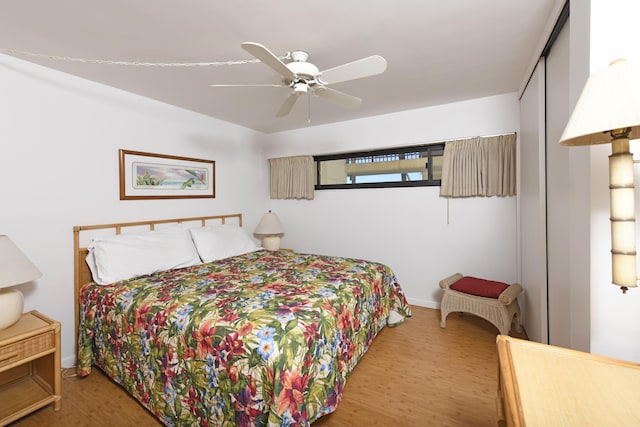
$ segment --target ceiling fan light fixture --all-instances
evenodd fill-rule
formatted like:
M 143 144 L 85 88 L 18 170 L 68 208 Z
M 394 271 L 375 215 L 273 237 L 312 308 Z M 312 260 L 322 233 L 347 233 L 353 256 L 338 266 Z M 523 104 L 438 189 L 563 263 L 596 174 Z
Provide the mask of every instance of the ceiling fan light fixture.
M 286 64 L 286 66 L 291 72 L 297 76 L 301 76 L 313 79 L 319 74 L 319 69 L 313 64 L 306 62 L 298 62 L 294 61 Z
M 301 94 L 306 94 L 308 91 L 308 86 L 306 82 L 302 81 L 297 82 L 293 84 L 293 89 L 294 93 Z
M 290 53 L 290 56 L 293 61 L 300 62 L 306 62 L 309 57 L 309 55 L 306 51 L 300 50 L 295 50 Z

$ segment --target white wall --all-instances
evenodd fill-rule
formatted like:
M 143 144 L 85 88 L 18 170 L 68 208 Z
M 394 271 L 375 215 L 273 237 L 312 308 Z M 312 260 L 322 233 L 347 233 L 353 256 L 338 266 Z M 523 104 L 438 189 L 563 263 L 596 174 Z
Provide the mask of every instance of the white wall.
M 233 125 L 51 70 L 0 54 L 0 183 L 0 234 L 7 234 L 28 256 L 43 273 L 42 279 L 19 287 L 25 295 L 25 310 L 35 309 L 62 322 L 62 347 L 63 365 L 68 366 L 74 362 L 73 253 L 72 226 L 137 220 L 168 218 L 239 212 L 244 214 L 245 226 L 254 228 L 268 199 L 268 184 L 261 180 L 266 172 L 257 145 L 261 134 Z M 216 160 L 216 199 L 119 201 L 118 152 L 119 148 Z
M 285 228 L 282 246 L 300 251 L 372 259 L 389 265 L 396 274 L 411 304 L 437 308 L 441 297 L 438 280 L 456 272 L 510 282 L 516 280 L 516 197 L 453 199 L 450 204 L 450 220 L 447 224 L 447 201 L 439 196 L 439 187 L 406 188 L 334 190 L 316 191 L 314 201 L 270 200 L 270 209 L 277 213 Z M 267 158 L 309 154 L 322 154 L 425 143 L 432 143 L 459 138 L 515 132 L 519 131 L 519 104 L 514 93 L 322 126 L 317 126 L 269 135 L 264 150 Z

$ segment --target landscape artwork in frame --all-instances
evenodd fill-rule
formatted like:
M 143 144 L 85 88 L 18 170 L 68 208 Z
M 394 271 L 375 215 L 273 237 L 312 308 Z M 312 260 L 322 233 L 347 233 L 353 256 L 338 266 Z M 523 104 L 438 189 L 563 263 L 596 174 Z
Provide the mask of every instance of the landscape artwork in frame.
M 120 195 L 120 200 L 141 199 L 198 198 L 215 198 L 215 161 L 184 157 L 134 151 L 119 149 Z

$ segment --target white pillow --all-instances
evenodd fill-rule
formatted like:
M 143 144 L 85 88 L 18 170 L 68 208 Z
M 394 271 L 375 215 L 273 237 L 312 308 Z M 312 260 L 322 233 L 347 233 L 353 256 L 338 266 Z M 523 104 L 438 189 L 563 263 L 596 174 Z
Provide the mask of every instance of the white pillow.
M 261 249 L 246 232 L 245 230 L 237 225 L 229 224 L 189 229 L 199 255 L 203 262 L 209 262 L 255 251 Z
M 181 227 L 173 227 L 168 229 L 131 234 L 126 234 L 94 239 L 89 248 L 89 253 L 86 259 L 96 283 L 103 285 L 159 271 L 185 267 L 200 264 L 200 259 L 189 233 L 188 229 Z

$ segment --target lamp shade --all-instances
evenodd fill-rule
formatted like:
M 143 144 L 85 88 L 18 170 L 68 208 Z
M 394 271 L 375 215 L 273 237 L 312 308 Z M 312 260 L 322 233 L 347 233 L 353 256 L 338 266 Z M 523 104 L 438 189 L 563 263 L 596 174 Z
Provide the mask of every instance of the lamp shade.
M 42 274 L 17 246 L 13 243 L 9 237 L 5 235 L 0 235 L 0 288 L 8 287 L 28 282 L 36 279 L 42 276 Z
M 640 138 L 640 61 L 616 60 L 607 67 L 591 75 L 588 80 L 560 139 L 560 144 L 572 146 L 602 144 L 611 142 L 611 135 L 604 133 L 615 129 L 630 128 L 629 139 L 635 139 Z
M 258 235 L 275 235 L 284 233 L 284 229 L 278 218 L 275 213 L 270 211 L 263 216 L 255 230 L 254 233 Z

